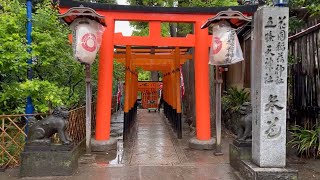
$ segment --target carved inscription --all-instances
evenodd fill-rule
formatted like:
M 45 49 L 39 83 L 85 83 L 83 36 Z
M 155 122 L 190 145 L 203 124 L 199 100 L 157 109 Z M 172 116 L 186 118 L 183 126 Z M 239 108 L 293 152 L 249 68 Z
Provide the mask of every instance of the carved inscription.
M 285 107 L 283 107 L 279 104 L 278 103 L 279 100 L 278 99 L 277 95 L 270 95 L 268 99 L 269 101 L 265 106 L 265 111 L 269 111 L 273 114 L 274 113 L 274 109 L 281 110 L 284 108 Z
M 268 128 L 265 132 L 265 133 L 267 136 L 267 138 L 271 139 L 279 137 L 281 133 L 281 126 L 278 125 L 279 118 L 277 117 L 276 116 L 273 120 L 268 121 L 267 120 Z
M 276 26 L 276 24 L 274 24 L 273 17 L 269 17 L 267 22 L 265 26 L 266 30 L 268 28 L 275 28 Z
M 264 37 L 266 45 L 266 49 L 264 52 L 264 68 L 265 72 L 263 75 L 265 85 L 275 86 L 274 89 L 277 86 L 285 83 L 286 74 L 286 60 L 284 56 L 285 55 L 286 47 L 287 29 L 286 16 L 280 16 L 278 17 L 269 17 L 265 23 L 265 30 Z M 278 116 L 278 113 L 285 109 L 279 100 L 277 94 L 270 94 L 264 108 L 265 113 L 269 114 L 272 118 L 267 120 L 266 123 L 267 129 L 265 130 L 265 134 L 268 139 L 273 139 L 279 137 L 281 133 L 281 127 L 279 121 L 284 119 L 279 119 L 283 116 Z
M 286 70 L 286 66 L 284 66 L 285 62 L 284 53 L 286 50 L 287 29 L 286 16 L 280 16 L 276 18 L 274 17 L 269 17 L 267 21 L 264 26 L 266 30 L 264 37 L 266 44 L 266 50 L 264 53 L 264 61 L 266 73 L 264 75 L 264 83 L 270 85 L 276 85 L 283 84 L 285 75 L 284 73 Z
M 274 36 L 272 31 L 271 30 L 265 34 L 265 38 L 266 42 L 269 42 L 274 41 L 275 36 Z
M 279 117 L 275 114 L 275 110 L 280 111 L 284 109 L 284 107 L 280 105 L 277 95 L 274 95 L 270 94 L 268 100 L 269 101 L 266 105 L 265 103 L 265 112 L 269 113 L 270 112 L 273 116 L 272 120 L 269 120 L 266 122 L 268 127 L 264 134 L 266 134 L 268 139 L 271 139 L 279 137 L 281 133 L 281 127 L 279 124 Z

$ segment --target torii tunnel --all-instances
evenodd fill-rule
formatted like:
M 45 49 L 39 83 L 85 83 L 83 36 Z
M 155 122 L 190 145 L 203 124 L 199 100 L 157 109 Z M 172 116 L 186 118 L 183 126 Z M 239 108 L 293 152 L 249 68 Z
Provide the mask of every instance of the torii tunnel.
M 151 101 L 157 101 L 158 97 L 156 89 L 159 89 L 156 83 L 149 83 L 149 86 L 142 86 L 143 83 L 138 84 L 137 72 L 134 70 L 138 67 L 148 71 L 160 71 L 163 75 L 163 90 L 164 112 L 166 116 L 170 121 L 179 138 L 183 137 L 182 136 L 181 111 L 180 79 L 180 65 L 192 58 L 192 54 L 188 54 L 188 48 L 172 47 L 143 48 L 139 47 L 126 46 L 125 48 L 116 47 L 114 58 L 119 62 L 125 63 L 126 68 L 125 91 L 125 96 L 130 98 L 125 98 L 124 111 L 124 130 L 126 131 L 131 126 L 134 119 L 137 108 L 137 103 L 136 103 L 138 91 L 142 92 L 145 90 L 153 95 Z
M 112 93 L 113 60 L 125 63 L 126 70 L 125 95 L 125 101 L 124 110 L 127 126 L 130 126 L 135 116 L 137 105 L 138 77 L 136 69 L 141 66 L 144 70 L 157 71 L 163 72 L 163 96 L 165 103 L 165 114 L 170 117 L 176 129 L 181 133 L 181 113 L 180 90 L 180 65 L 189 60 L 194 60 L 195 84 L 196 139 L 200 141 L 206 141 L 211 139 L 210 114 L 209 77 L 209 48 L 212 41 L 207 28 L 201 30 L 201 26 L 210 18 L 221 11 L 230 9 L 241 12 L 247 16 L 252 16 L 258 7 L 253 5 L 245 6 L 205 8 L 197 8 L 193 7 L 187 8 L 151 7 L 114 5 L 73 1 L 69 0 L 60 0 L 60 14 L 66 13 L 70 8 L 82 5 L 93 9 L 99 14 L 105 17 L 106 28 L 103 35 L 102 43 L 100 49 L 98 75 L 98 86 L 95 139 L 98 141 L 109 140 L 110 136 L 111 103 Z M 141 21 L 149 23 L 149 35 L 141 37 L 135 36 L 124 36 L 120 33 L 115 33 L 115 21 Z M 161 24 L 166 22 L 177 23 L 192 23 L 194 28 L 193 34 L 190 34 L 185 37 L 161 37 Z M 187 52 L 187 48 L 194 48 L 193 55 Z M 136 47 L 144 47 L 142 50 Z M 182 137 L 179 133 L 177 137 Z

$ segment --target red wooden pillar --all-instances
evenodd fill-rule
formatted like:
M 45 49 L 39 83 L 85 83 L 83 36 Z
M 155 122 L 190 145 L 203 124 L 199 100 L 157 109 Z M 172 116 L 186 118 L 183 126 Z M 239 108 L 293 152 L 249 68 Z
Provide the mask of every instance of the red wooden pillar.
M 201 29 L 202 22 L 195 22 L 195 60 L 194 64 L 195 72 L 195 88 L 196 98 L 195 96 L 196 104 L 196 138 L 199 140 L 210 140 L 211 136 L 210 123 L 210 108 L 209 83 L 209 68 L 208 61 L 209 57 L 208 42 L 208 28 L 204 29 Z
M 100 55 L 98 73 L 98 90 L 97 101 L 96 124 L 96 131 L 95 140 L 109 140 L 110 136 L 110 126 L 111 110 L 112 88 L 113 64 L 113 56 L 114 46 L 113 42 L 114 30 L 114 19 L 110 18 L 106 18 L 106 22 L 107 26 L 103 34 L 102 41 L 100 49 Z

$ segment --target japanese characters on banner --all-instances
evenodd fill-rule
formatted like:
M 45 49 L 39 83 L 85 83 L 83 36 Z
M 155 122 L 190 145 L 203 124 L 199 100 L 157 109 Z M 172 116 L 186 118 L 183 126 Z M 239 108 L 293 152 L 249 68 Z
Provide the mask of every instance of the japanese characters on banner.
M 101 44 L 102 35 L 105 28 L 99 23 L 93 20 L 92 20 L 85 18 L 78 18 L 73 21 L 71 25 L 72 26 L 70 26 L 73 32 L 73 47 L 74 55 L 75 59 L 83 63 L 89 64 L 93 63 L 97 53 Z
M 243 55 L 237 35 L 235 31 L 230 25 L 227 21 L 221 21 L 213 25 L 213 29 L 212 42 L 210 50 L 209 63 L 209 64 L 214 65 L 227 65 L 236 63 L 240 61 L 244 60 Z

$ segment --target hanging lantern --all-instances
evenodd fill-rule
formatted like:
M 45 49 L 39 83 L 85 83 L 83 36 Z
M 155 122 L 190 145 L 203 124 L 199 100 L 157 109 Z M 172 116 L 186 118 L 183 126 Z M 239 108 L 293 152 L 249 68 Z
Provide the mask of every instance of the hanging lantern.
M 105 20 L 104 16 L 99 15 L 96 11 L 90 8 L 81 6 L 79 7 L 74 7 L 70 9 L 65 13 L 58 16 L 63 19 L 70 27 L 72 31 L 72 41 L 74 56 L 76 60 L 82 63 L 90 65 L 94 62 L 97 53 L 100 47 L 102 39 L 102 35 L 105 29 L 106 23 L 105 25 Z
M 213 34 L 212 35 L 212 42 L 210 50 L 209 60 L 209 64 L 214 65 L 227 65 L 236 63 L 243 60 L 243 56 L 239 41 L 235 29 L 242 26 L 251 21 L 251 18 L 244 16 L 241 12 L 230 10 L 220 12 L 214 17 L 209 19 L 206 23 L 201 26 L 202 29 L 207 28 L 213 24 L 212 29 Z
M 95 21 L 88 18 L 77 18 L 72 22 L 70 26 L 72 30 L 73 39 L 73 50 L 75 59 L 81 62 L 81 63 L 90 64 L 90 65 L 94 62 L 97 53 L 101 44 L 102 35 L 105 28 L 99 23 Z
M 86 85 L 86 147 L 86 153 L 89 154 L 91 153 L 91 113 L 92 95 L 91 78 L 90 65 L 94 62 L 97 53 L 100 47 L 102 39 L 102 35 L 105 29 L 104 26 L 106 26 L 105 22 L 104 17 L 96 13 L 93 9 L 81 6 L 79 7 L 74 7 L 69 9 L 66 13 L 59 15 L 70 27 L 72 31 L 72 38 L 68 38 L 73 40 L 72 41 L 73 50 L 75 59 L 85 65 L 85 69 L 86 79 L 85 77 Z
M 227 65 L 236 63 L 243 60 L 243 56 L 239 41 L 236 34 L 235 29 L 233 29 L 227 21 L 221 21 L 213 25 L 213 29 L 212 42 L 210 50 L 209 63 L 209 64 L 214 65 Z

